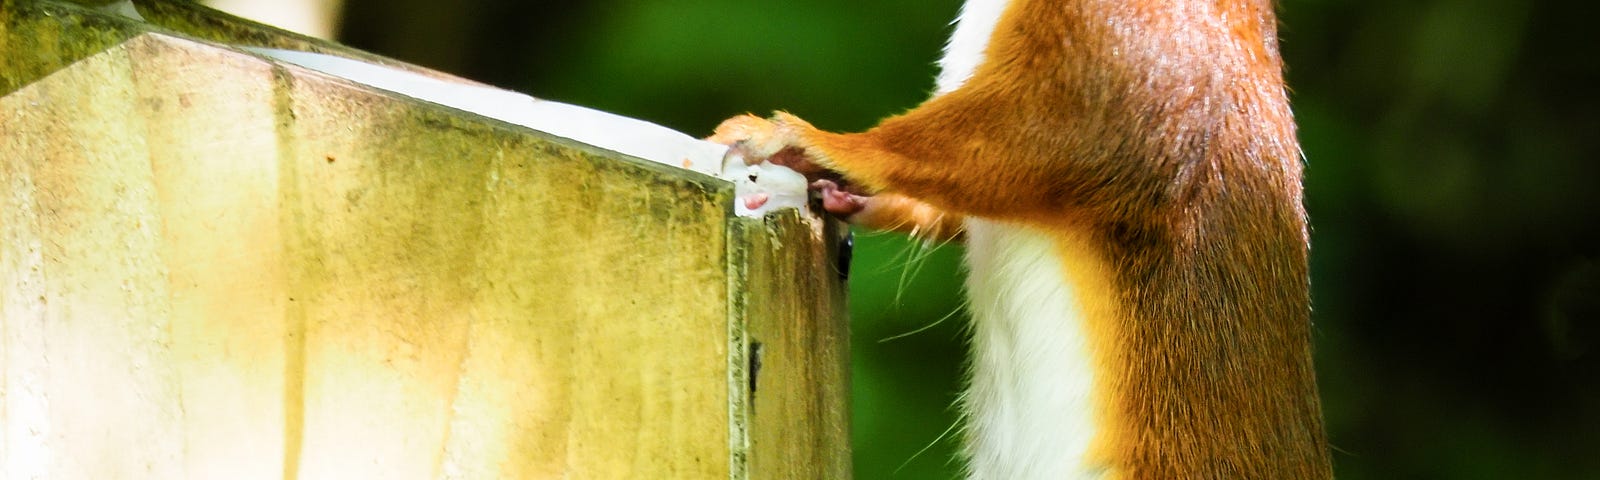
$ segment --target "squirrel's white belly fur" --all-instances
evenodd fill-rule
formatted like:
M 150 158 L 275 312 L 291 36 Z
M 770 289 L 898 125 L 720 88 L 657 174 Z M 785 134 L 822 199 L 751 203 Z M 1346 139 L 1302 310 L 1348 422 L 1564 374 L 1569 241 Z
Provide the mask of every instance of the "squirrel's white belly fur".
M 1096 427 L 1092 392 L 1094 376 L 1082 312 L 1074 288 L 1068 284 L 1057 247 L 1048 236 L 1021 226 L 969 217 L 966 223 L 969 309 L 973 317 L 970 383 L 962 401 L 966 416 L 966 453 L 970 479 L 1089 479 L 1101 477 L 1101 470 L 1088 462 L 1087 456 Z M 970 0 L 965 3 L 941 63 L 936 95 L 954 90 L 967 80 L 983 59 L 983 52 L 1008 0 Z
M 1096 429 L 1092 393 L 1094 374 L 1078 294 L 1067 281 L 1055 243 L 1048 237 L 1024 227 L 972 218 L 967 219 L 968 306 L 973 317 L 971 372 L 963 402 L 967 419 L 967 453 L 970 479 L 1090 479 L 1100 477 L 1100 470 L 1086 458 Z

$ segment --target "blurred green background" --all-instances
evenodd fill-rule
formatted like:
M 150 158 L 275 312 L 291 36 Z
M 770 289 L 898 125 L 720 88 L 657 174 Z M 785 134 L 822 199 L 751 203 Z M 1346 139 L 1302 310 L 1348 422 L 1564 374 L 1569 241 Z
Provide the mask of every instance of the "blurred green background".
M 1313 224 L 1313 274 L 1318 371 L 1339 478 L 1347 479 L 1600 479 L 1600 365 L 1595 321 L 1600 318 L 1600 114 L 1597 39 L 1579 2 L 1502 0 L 1365 1 L 1282 0 L 1282 45 L 1308 165 L 1307 200 Z M 606 0 L 573 2 L 354 0 L 346 5 L 340 40 L 364 49 L 538 96 L 614 111 L 701 136 L 730 114 L 787 109 L 826 129 L 855 132 L 916 105 L 931 92 L 934 64 L 960 3 L 956 0 Z M 963 365 L 960 247 L 923 248 L 895 235 L 859 233 L 852 292 L 856 474 L 863 479 L 943 479 L 957 476 L 950 428 Z

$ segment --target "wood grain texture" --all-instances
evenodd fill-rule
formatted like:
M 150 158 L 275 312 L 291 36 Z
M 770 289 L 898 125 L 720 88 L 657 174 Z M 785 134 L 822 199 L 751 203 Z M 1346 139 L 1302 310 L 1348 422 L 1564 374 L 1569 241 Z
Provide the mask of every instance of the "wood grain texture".
M 847 232 L 836 222 L 809 221 L 794 211 L 760 220 L 742 219 L 733 233 L 746 247 L 735 251 L 744 258 L 732 258 L 729 263 L 744 269 L 743 274 L 734 276 L 739 324 L 745 330 L 732 336 L 748 346 L 743 364 L 755 380 L 737 387 L 749 401 L 735 404 L 735 419 L 745 419 L 742 434 L 746 438 L 748 478 L 808 478 L 845 479 L 851 476 L 849 432 L 849 342 L 845 300 L 839 287 L 847 274 L 836 261 L 841 248 L 849 248 L 843 237 Z
M 188 39 L 145 33 L 14 89 L 0 106 L 0 478 L 809 478 L 816 472 L 849 472 L 842 282 L 832 271 L 835 225 L 793 213 L 757 222 L 732 217 L 733 186 L 722 180 L 634 159 Z M 768 344 L 763 391 L 745 396 L 749 341 Z

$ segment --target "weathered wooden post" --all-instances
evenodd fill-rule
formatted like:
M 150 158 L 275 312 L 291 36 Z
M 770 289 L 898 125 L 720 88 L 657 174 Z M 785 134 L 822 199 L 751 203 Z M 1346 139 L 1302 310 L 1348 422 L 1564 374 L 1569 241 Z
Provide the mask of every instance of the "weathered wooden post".
M 793 210 L 756 219 L 733 216 L 734 184 L 702 173 L 653 163 L 296 67 L 234 47 L 242 45 L 329 53 L 449 78 L 336 45 L 277 31 L 181 2 L 136 2 L 143 21 L 80 5 L 43 0 L 6 0 L 0 7 L 0 478 L 848 478 L 847 347 L 841 279 L 834 262 L 839 226 Z

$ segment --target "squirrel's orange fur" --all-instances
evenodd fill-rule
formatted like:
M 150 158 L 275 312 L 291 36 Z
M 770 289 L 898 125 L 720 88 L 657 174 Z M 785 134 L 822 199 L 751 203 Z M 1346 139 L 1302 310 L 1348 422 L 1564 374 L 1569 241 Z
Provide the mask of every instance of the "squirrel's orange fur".
M 1065 276 L 1100 285 L 1086 289 L 1106 305 L 1089 313 L 1087 332 L 1096 363 L 1096 433 L 1090 455 L 1111 477 L 1147 479 L 1317 479 L 1331 476 L 1311 360 L 1306 222 L 1301 200 L 1301 158 L 1283 81 L 1272 4 L 1266 0 L 1155 0 L 1151 1 L 1011 0 L 991 35 L 981 64 L 965 84 L 862 133 L 824 132 L 787 113 L 768 119 L 745 116 L 725 121 L 713 138 L 746 150 L 752 158 L 790 157 L 786 163 L 835 171 L 856 191 L 875 194 L 851 219 L 864 225 L 956 237 L 962 218 L 969 216 L 1028 226 L 1054 238 Z M 1106 275 L 1075 274 L 1072 260 L 1105 267 Z

